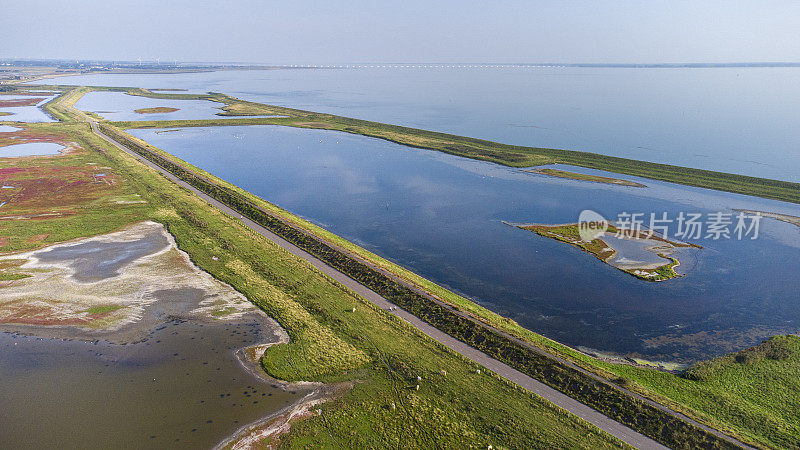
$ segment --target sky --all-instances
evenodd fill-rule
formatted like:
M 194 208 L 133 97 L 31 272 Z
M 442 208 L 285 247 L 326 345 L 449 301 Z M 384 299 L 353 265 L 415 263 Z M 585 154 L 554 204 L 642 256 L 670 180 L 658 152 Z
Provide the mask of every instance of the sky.
M 640 63 L 683 62 L 800 62 L 800 1 L 608 0 L 574 1 L 422 0 L 386 1 L 339 0 L 315 1 L 230 0 L 213 2 L 198 0 L 55 0 L 5 1 L 0 16 L 0 58 L 26 58 L 175 61 L 190 62 L 245 62 L 269 64 L 318 64 L 432 62 L 455 63 Z

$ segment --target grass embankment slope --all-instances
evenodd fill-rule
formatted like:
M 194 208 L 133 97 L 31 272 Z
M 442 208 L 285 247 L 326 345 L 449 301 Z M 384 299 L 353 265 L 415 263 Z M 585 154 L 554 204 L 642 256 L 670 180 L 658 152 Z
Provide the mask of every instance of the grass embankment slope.
M 618 376 L 620 382 L 635 390 L 657 394 L 661 401 L 745 440 L 761 446 L 780 448 L 800 448 L 800 336 L 775 336 L 756 347 L 695 364 L 682 376 L 633 366 L 596 363 Z
M 329 403 L 320 406 L 321 413 L 294 425 L 291 434 L 282 438 L 281 444 L 287 447 L 469 447 L 506 446 L 514 448 L 565 447 L 604 448 L 617 447 L 621 444 L 597 429 L 485 371 L 478 373 L 479 367 L 450 352 L 391 315 L 376 308 L 319 273 L 314 268 L 174 184 L 92 134 L 88 124 L 32 124 L 29 128 L 66 133 L 86 151 L 64 156 L 32 159 L 30 163 L 40 166 L 81 167 L 92 163 L 118 178 L 116 192 L 74 207 L 74 214 L 36 220 L 0 221 L 0 235 L 8 238 L 14 245 L 1 249 L 17 251 L 39 247 L 48 243 L 110 232 L 135 221 L 154 220 L 165 224 L 181 248 L 189 253 L 195 263 L 219 279 L 232 285 L 277 320 L 289 333 L 291 342 L 269 349 L 262 363 L 271 375 L 289 380 L 355 381 L 354 387 Z M 147 203 L 117 203 L 116 199 L 136 196 Z M 18 160 L 0 160 L 1 168 L 17 167 Z M 34 238 L 49 233 L 43 241 Z

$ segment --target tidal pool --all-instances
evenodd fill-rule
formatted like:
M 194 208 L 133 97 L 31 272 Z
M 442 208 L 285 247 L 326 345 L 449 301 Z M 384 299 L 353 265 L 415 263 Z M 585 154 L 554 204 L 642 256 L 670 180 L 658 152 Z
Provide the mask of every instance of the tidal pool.
M 751 345 L 771 334 L 796 332 L 800 327 L 800 234 L 794 225 L 764 218 L 757 240 L 699 238 L 693 242 L 703 247 L 684 260 L 686 276 L 659 284 L 638 280 L 576 249 L 506 225 L 502 222 L 574 223 L 583 209 L 591 209 L 614 221 L 620 213 L 668 213 L 673 219 L 681 212 L 734 213 L 734 208 L 800 215 L 797 205 L 630 177 L 648 187 L 628 187 L 562 179 L 344 133 L 273 126 L 196 128 L 161 134 L 156 130 L 131 130 L 132 134 L 404 266 L 542 334 L 571 345 L 668 361 L 691 361 Z M 559 165 L 559 169 L 614 177 L 606 172 Z
M 59 144 L 47 142 L 30 142 L 26 143 L 16 144 L 0 147 L 0 158 L 14 157 L 37 156 L 57 155 L 66 147 Z
M 627 239 L 618 237 L 613 233 L 607 233 L 602 236 L 602 239 L 606 240 L 618 253 L 611 262 L 612 265 L 630 265 L 636 263 L 637 266 L 654 265 L 663 265 L 670 261 L 647 249 L 654 245 L 654 242 L 641 239 Z M 675 254 L 679 251 L 675 249 Z
M 234 355 L 234 350 L 275 338 L 258 321 L 252 319 L 229 323 L 201 323 L 174 321 L 161 325 L 150 333 L 145 341 L 126 345 L 36 338 L 0 333 L 0 416 L 0 448 L 211 448 L 243 426 L 291 405 L 309 391 L 303 389 L 287 390 L 261 379 L 245 369 Z
M 20 128 L 14 127 L 6 125 L 0 125 L 0 133 L 9 133 L 19 131 L 22 129 Z
M 170 242 L 166 235 L 162 233 L 155 232 L 142 235 L 128 241 L 112 240 L 89 240 L 73 245 L 57 246 L 42 252 L 37 252 L 35 257 L 39 263 L 62 263 L 67 265 L 72 273 L 70 277 L 81 282 L 96 282 L 121 275 L 119 271 L 125 266 L 139 259 L 163 250 L 169 246 Z
M 55 98 L 55 95 L 48 94 L 45 98 L 37 104 L 33 106 L 7 107 L 0 107 L 0 111 L 12 114 L 0 116 L 0 121 L 7 121 L 26 122 L 30 123 L 37 122 L 55 122 L 56 120 L 52 118 L 41 109 L 42 105 Z M 0 100 L 29 99 L 31 96 L 1 95 Z

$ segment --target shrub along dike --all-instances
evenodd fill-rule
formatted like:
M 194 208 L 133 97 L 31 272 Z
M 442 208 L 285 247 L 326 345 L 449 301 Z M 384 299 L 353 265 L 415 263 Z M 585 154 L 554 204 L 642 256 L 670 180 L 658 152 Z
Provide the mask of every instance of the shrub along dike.
M 351 255 L 322 241 L 316 237 L 287 223 L 256 205 L 234 189 L 217 184 L 155 151 L 147 148 L 126 133 L 111 125 L 100 123 L 101 130 L 131 150 L 168 171 L 177 177 L 306 251 L 384 297 L 393 303 L 446 333 L 481 351 L 593 408 L 611 418 L 672 448 L 739 448 L 734 444 L 703 429 L 680 419 L 587 374 L 574 369 L 559 361 L 542 354 L 507 336 L 503 335 L 472 319 L 465 317 L 373 268 Z

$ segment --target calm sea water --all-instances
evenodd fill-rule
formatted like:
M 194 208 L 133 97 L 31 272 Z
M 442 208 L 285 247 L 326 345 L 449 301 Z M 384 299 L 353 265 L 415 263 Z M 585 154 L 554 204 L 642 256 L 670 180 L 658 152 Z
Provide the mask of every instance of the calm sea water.
M 621 272 L 572 247 L 505 224 L 501 221 L 553 223 L 576 222 L 581 209 L 593 209 L 612 219 L 622 212 L 666 212 L 673 218 L 680 212 L 732 212 L 731 207 L 800 215 L 800 206 L 629 177 L 648 186 L 642 189 L 551 178 L 493 164 L 402 146 L 381 140 L 335 132 L 270 126 L 240 127 L 191 128 L 163 134 L 155 130 L 131 130 L 134 135 L 312 221 L 422 275 L 462 293 L 533 330 L 571 345 L 665 360 L 688 360 L 713 355 L 754 343 L 770 334 L 796 332 L 800 326 L 800 228 L 783 222 L 764 220 L 758 240 L 696 240 L 704 249 L 687 253 L 681 268 L 688 276 L 660 283 L 644 282 Z M 604 174 L 598 171 L 566 167 L 571 170 Z
M 58 78 L 46 81 L 54 83 L 179 88 L 198 93 L 216 91 L 256 101 L 477 137 L 513 144 L 581 150 L 658 162 L 795 181 L 800 180 L 800 68 L 629 69 L 609 68 L 528 68 L 456 69 L 388 68 L 384 69 L 307 69 L 223 72 L 157 75 L 96 75 Z

